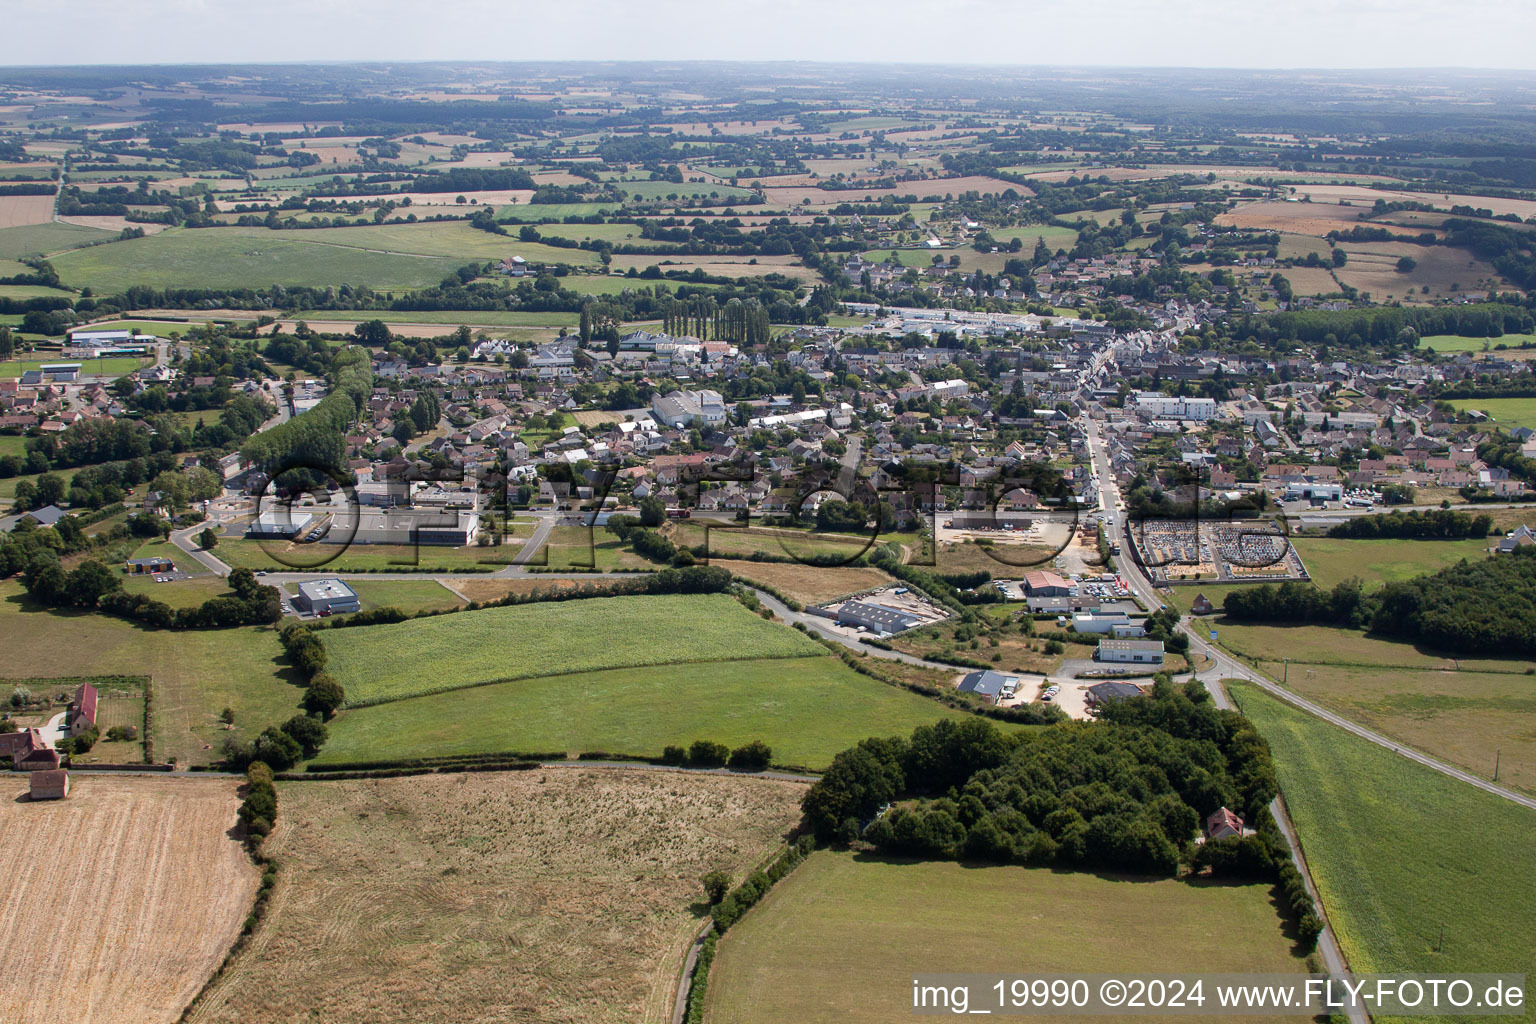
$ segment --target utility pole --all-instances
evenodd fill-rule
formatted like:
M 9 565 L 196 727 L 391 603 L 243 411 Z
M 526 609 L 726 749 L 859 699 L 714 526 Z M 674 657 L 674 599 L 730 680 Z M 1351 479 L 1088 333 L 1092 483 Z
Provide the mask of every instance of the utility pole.
M 1288 659 L 1284 659 L 1284 671 L 1282 685 L 1288 685 Z
M 1497 781 L 1499 776 L 1501 752 L 1501 749 L 1496 749 L 1496 760 L 1495 771 L 1493 775 L 1493 781 Z

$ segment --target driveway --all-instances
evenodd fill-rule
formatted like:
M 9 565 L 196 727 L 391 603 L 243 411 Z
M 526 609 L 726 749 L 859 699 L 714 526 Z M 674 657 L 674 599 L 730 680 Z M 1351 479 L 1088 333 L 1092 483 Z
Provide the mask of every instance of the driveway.
M 48 746 L 52 747 L 68 733 L 64 723 L 68 713 L 67 711 L 61 711 L 51 717 L 47 724 L 38 729 L 44 741 Z

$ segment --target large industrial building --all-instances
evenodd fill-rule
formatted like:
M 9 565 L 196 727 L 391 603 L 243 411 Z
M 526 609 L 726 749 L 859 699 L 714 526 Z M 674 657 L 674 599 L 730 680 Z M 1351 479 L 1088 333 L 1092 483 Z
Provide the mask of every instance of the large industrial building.
M 1154 640 L 1119 638 L 1112 638 L 1099 641 L 1096 656 L 1102 662 L 1129 663 L 1162 666 L 1164 658 L 1164 643 L 1160 640 Z
M 365 508 L 338 513 L 323 541 L 327 543 L 422 545 L 461 547 L 473 544 L 478 536 L 480 518 L 476 512 L 464 510 L 405 508 L 375 509 Z
M 337 578 L 300 582 L 293 604 L 302 611 L 318 615 L 340 613 L 355 612 L 360 609 L 360 601 L 357 594 L 343 581 Z
M 841 625 L 860 626 L 883 635 L 894 634 L 914 627 L 925 621 L 920 616 L 867 601 L 846 601 L 837 611 L 837 622 Z
M 247 529 L 247 536 L 257 538 L 281 538 L 290 539 L 307 530 L 314 521 L 314 514 L 280 506 L 260 513 L 250 524 Z

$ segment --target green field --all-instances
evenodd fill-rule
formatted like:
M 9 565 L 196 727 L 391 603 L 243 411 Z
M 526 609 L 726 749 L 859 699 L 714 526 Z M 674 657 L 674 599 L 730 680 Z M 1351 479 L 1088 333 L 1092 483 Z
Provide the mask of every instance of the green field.
M 289 241 L 373 251 L 449 258 L 455 261 L 450 270 L 467 260 L 487 260 L 519 255 L 533 263 L 564 263 L 572 265 L 595 265 L 600 261 L 596 252 L 520 242 L 516 237 L 500 236 L 478 230 L 462 220 L 427 223 L 394 223 L 372 226 L 270 231 L 258 228 L 259 237 L 273 237 Z M 550 234 L 563 234 L 551 226 Z
M 231 593 L 223 578 L 211 575 L 199 576 L 159 583 L 149 573 L 122 576 L 123 589 L 129 593 L 143 594 L 176 608 L 195 607 L 214 597 L 226 596 Z M 198 568 L 185 553 L 177 552 L 181 556 L 183 568 Z
M 680 184 L 664 181 L 614 181 L 614 185 L 630 197 L 647 200 L 662 199 L 670 195 L 686 198 L 697 196 L 716 196 L 728 199 L 744 198 L 753 194 L 750 189 L 715 183 L 686 183 Z
M 1362 667 L 1293 662 L 1289 665 L 1261 661 L 1257 667 L 1276 680 L 1285 678 L 1290 689 L 1380 733 L 1486 778 L 1498 767 L 1501 783 L 1536 793 L 1536 732 L 1530 728 L 1536 717 L 1536 676 L 1527 676 L 1518 662 L 1512 671 L 1491 671 Z
M 354 311 L 311 311 L 295 313 L 294 318 L 317 322 L 344 320 L 380 320 L 386 323 L 442 324 L 447 330 L 462 324 L 474 327 L 520 326 L 541 327 L 576 326 L 579 322 L 579 313 L 531 311 L 413 311 L 407 312 L 380 310 Z M 585 276 L 566 280 L 588 280 Z
M 1325 907 L 1353 972 L 1536 972 L 1536 843 L 1536 813 L 1409 761 L 1242 684 L 1232 684 L 1230 693 L 1272 746 L 1279 781 Z
M 11 677 L 45 677 L 124 674 L 149 676 L 153 679 L 155 752 L 157 760 L 176 758 L 181 764 L 208 763 L 222 756 L 221 747 L 226 735 L 248 740 L 267 726 L 282 722 L 296 713 L 302 693 L 297 678 L 289 670 L 275 631 L 267 627 L 185 631 L 149 630 L 113 617 L 91 613 L 46 610 L 29 601 L 17 581 L 0 581 L 0 636 L 5 637 L 5 674 Z M 225 706 L 235 711 L 235 730 L 225 732 L 217 718 Z
M 383 607 L 394 607 L 408 613 L 426 610 L 458 607 L 466 602 L 434 579 L 414 580 L 377 580 L 357 579 L 347 581 L 359 598 L 361 611 L 367 611 Z M 296 591 L 296 585 L 290 585 L 286 588 L 290 594 Z
M 1490 417 L 1496 425 L 1507 431 L 1519 427 L 1536 428 L 1536 398 L 1486 398 L 1482 399 L 1461 399 L 1451 400 L 1450 404 L 1459 411 L 1474 409 Z
M 776 1024 L 787 1021 L 835 1021 L 862 1024 L 900 1020 L 912 1014 L 911 975 L 918 972 L 1070 973 L 1303 972 L 1306 964 L 1293 954 L 1267 886 L 1202 884 L 1028 868 L 894 860 L 820 850 L 788 876 L 720 940 L 708 987 L 706 1020 L 713 1024 Z
M 481 547 L 450 548 L 431 545 L 350 545 L 318 543 L 297 544 L 279 540 L 259 541 L 221 535 L 216 554 L 228 565 L 256 570 L 285 571 L 313 569 L 340 572 L 387 571 L 411 568 L 439 569 L 447 572 L 473 570 L 480 566 L 509 564 L 521 549 L 521 545 L 505 545 L 501 548 Z
M 1498 338 L 1484 338 L 1462 337 L 1454 335 L 1434 335 L 1421 337 L 1418 345 L 1419 351 L 1431 347 L 1436 353 L 1449 354 L 1465 352 L 1480 353 L 1486 350 L 1493 354 L 1500 346 L 1509 349 L 1536 346 L 1536 338 L 1528 335 L 1505 335 Z
M 14 259 L 22 256 L 47 254 L 113 238 L 113 232 L 65 223 L 47 223 L 0 229 L 0 258 Z
M 74 295 L 70 292 L 45 286 L 5 284 L 0 286 L 0 299 L 25 299 L 41 297 L 60 297 L 73 301 Z
M 1479 561 L 1487 556 L 1487 549 L 1496 541 L 1488 538 L 1453 540 L 1343 539 L 1320 537 L 1298 537 L 1291 540 L 1316 585 L 1327 590 L 1348 578 L 1358 577 L 1371 589 L 1384 583 L 1403 581 L 1417 576 L 1439 571 L 1462 560 Z M 1214 601 L 1215 595 L 1206 593 Z
M 561 220 L 568 216 L 586 216 L 611 213 L 618 208 L 613 204 L 591 203 L 573 203 L 569 204 L 515 204 L 498 206 L 496 214 L 497 221 L 531 222 L 549 218 Z M 541 232 L 561 234 L 563 229 L 578 227 L 574 225 L 554 224 L 540 227 Z
M 77 250 L 58 256 L 53 262 L 64 282 L 76 287 L 90 286 L 100 293 L 115 293 L 137 284 L 158 288 L 231 288 L 281 285 L 339 286 L 343 284 L 367 285 L 379 289 L 409 289 L 435 284 L 460 264 L 450 259 L 378 252 L 321 241 L 327 230 L 276 232 L 261 228 L 171 229 L 156 235 Z
M 479 684 L 561 673 L 722 659 L 786 658 L 822 652 L 820 645 L 798 633 L 755 616 L 732 598 L 722 595 L 667 595 L 601 598 L 488 609 L 397 624 L 339 630 L 324 634 L 331 672 L 345 688 L 351 705 L 393 700 Z
M 318 762 L 518 751 L 590 751 L 655 756 L 668 744 L 685 745 L 701 737 L 735 746 L 760 737 L 773 748 L 775 763 L 820 768 L 835 754 L 869 735 L 904 735 L 917 725 L 960 714 L 934 702 L 853 672 L 833 657 L 817 656 L 662 665 L 529 678 L 347 710 L 332 725 L 330 739 Z

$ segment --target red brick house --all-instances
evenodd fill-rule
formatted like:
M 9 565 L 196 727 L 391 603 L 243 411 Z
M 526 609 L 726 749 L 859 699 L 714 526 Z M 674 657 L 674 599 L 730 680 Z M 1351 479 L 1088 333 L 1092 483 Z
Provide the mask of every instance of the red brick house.
M 39 730 L 35 728 L 28 728 L 14 733 L 0 734 L 0 757 L 11 757 L 15 771 L 36 771 L 60 768 L 60 757 L 58 751 L 45 742 Z
M 1243 820 L 1228 808 L 1222 807 L 1207 818 L 1205 829 L 1207 840 L 1215 840 L 1225 838 L 1230 836 L 1241 837 L 1243 833 Z

